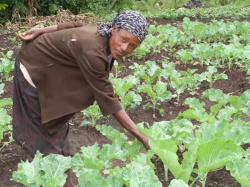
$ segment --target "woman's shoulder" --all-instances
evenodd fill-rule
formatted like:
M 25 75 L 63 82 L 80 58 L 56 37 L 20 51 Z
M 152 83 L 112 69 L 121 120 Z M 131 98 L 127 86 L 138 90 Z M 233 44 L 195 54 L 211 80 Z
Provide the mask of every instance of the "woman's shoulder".
M 84 41 L 85 46 L 86 46 L 86 42 L 89 46 L 106 46 L 108 43 L 108 38 L 106 37 L 100 36 L 98 32 L 97 31 L 97 26 L 94 24 L 87 24 L 77 29 L 76 30 L 77 38 L 80 40 Z

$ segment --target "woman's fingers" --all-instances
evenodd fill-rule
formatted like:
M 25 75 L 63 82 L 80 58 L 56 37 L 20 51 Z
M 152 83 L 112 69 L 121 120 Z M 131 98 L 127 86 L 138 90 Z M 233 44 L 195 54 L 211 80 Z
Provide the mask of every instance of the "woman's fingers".
M 25 40 L 26 38 L 26 33 L 25 32 L 23 33 L 22 34 L 19 30 L 18 32 L 18 36 L 21 40 Z
M 22 33 L 20 31 L 18 32 L 18 36 L 21 40 L 25 41 L 32 40 L 34 36 L 32 35 L 34 34 L 27 34 L 26 32 Z
M 27 31 L 22 33 L 20 32 L 18 32 L 18 35 L 21 40 L 26 41 L 32 40 L 42 33 L 42 32 L 40 28 L 31 28 L 31 29 Z

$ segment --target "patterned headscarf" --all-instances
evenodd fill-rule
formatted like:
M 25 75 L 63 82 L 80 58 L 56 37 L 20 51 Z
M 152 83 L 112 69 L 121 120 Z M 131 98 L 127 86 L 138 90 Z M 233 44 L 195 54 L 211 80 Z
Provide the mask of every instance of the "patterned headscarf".
M 112 27 L 115 25 L 119 28 L 125 29 L 126 31 L 130 32 L 136 36 L 140 41 L 141 42 L 143 41 L 148 33 L 148 25 L 146 20 L 142 15 L 135 11 L 127 11 L 117 14 L 116 16 L 111 23 L 98 22 L 97 24 L 98 32 L 101 36 L 110 36 L 111 34 Z

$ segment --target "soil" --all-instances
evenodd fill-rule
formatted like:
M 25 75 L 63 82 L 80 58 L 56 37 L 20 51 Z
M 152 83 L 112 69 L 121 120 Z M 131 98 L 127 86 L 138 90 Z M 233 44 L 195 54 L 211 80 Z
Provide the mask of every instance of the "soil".
M 71 119 L 69 137 L 71 154 L 78 152 L 81 146 L 90 146 L 97 142 L 101 145 L 111 142 L 101 134 L 93 127 L 88 126 L 82 127 L 80 126 L 81 122 L 85 117 L 79 112 Z M 16 170 L 19 162 L 23 160 L 30 159 L 24 150 L 15 142 L 14 142 L 9 145 L 0 151 L 0 187 L 21 187 L 22 185 L 15 182 L 11 181 L 12 172 Z M 153 111 L 148 109 L 146 111 L 142 106 L 143 104 L 134 110 L 127 111 L 132 120 L 136 123 L 145 122 L 152 124 L 156 121 L 170 120 L 176 118 L 179 112 L 186 110 L 188 108 L 180 104 L 186 99 L 184 98 L 191 97 L 187 92 L 181 95 L 179 104 L 176 104 L 176 99 L 172 99 L 166 102 L 161 103 L 160 107 L 165 110 L 165 116 L 161 117 L 156 111 L 155 118 L 153 116 Z M 248 82 L 247 77 L 246 72 L 241 71 L 238 67 L 234 66 L 230 69 L 225 68 L 218 71 L 223 72 L 228 76 L 228 80 L 218 80 L 212 87 L 221 89 L 225 93 L 235 95 L 239 95 L 250 88 L 249 80 Z M 210 172 L 208 175 L 206 185 L 208 187 L 241 187 L 234 178 L 231 177 L 229 172 L 222 168 L 222 169 Z M 0 50 L 5 52 L 11 49 L 17 52 L 19 41 L 11 41 L 15 36 L 14 32 L 10 34 L 4 34 L 0 35 Z M 143 63 L 148 60 L 152 60 L 158 62 L 162 59 L 162 56 L 167 56 L 168 52 L 162 51 L 158 54 L 149 54 L 140 60 L 128 58 L 119 62 L 128 67 L 134 62 Z M 156 173 L 164 187 L 168 186 L 169 182 L 165 181 L 163 165 L 161 161 L 155 162 L 156 168 Z M 110 117 L 104 117 L 97 123 L 102 124 L 108 124 L 123 132 L 123 129 L 111 115 Z M 200 73 L 206 71 L 206 68 L 198 65 L 186 65 L 188 66 L 179 65 L 176 67 L 180 70 L 185 70 L 188 68 L 195 68 Z M 5 92 L 1 96 L 1 98 L 12 97 L 12 83 L 6 81 Z M 200 98 L 201 93 L 205 90 L 209 88 L 209 84 L 204 81 L 196 92 L 196 97 Z M 157 21 L 161 24 L 171 23 L 172 24 L 180 23 L 182 20 L 148 20 L 151 22 Z M 127 76 L 130 72 L 129 68 L 125 68 L 123 72 L 120 77 Z M 212 103 L 206 100 L 206 108 L 208 111 Z M 133 139 L 132 135 L 128 133 L 128 138 Z M 172 56 L 169 61 L 175 61 Z M 143 100 L 144 102 L 148 99 L 144 96 Z M 170 179 L 174 177 L 169 174 Z M 201 186 L 198 182 L 196 185 Z M 204 22 L 208 22 L 207 18 Z M 11 109 L 9 111 L 11 114 Z

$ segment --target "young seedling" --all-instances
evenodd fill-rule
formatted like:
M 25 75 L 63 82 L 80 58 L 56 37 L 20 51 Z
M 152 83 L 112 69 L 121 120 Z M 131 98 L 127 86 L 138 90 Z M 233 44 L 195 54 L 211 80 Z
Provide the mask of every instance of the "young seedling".
M 118 78 L 118 76 L 122 71 L 125 67 L 124 65 L 119 65 L 117 61 L 115 61 L 114 64 L 115 73 L 114 76 L 116 78 Z
M 188 61 L 192 60 L 193 56 L 192 58 L 192 53 L 186 50 L 182 49 L 178 51 L 177 52 L 177 53 L 182 61 L 182 63 L 183 61 L 185 65 L 186 65 Z
M 84 126 L 89 125 L 93 126 L 93 127 L 97 125 L 97 121 L 102 117 L 102 114 L 99 107 L 96 103 L 96 101 L 93 105 L 82 111 L 83 115 L 87 118 L 86 119 L 82 121 L 81 126 Z
M 167 90 L 167 83 L 161 82 L 162 81 L 158 81 L 153 85 L 144 83 L 138 87 L 138 92 L 141 92 L 146 94 L 150 99 L 150 101 L 147 101 L 145 105 L 144 104 L 144 108 L 153 108 L 153 117 L 156 118 L 155 115 L 156 110 L 158 110 L 159 111 L 161 116 L 164 116 L 164 111 L 163 109 L 158 107 L 160 104 L 160 102 L 162 102 L 172 98 L 172 96 L 171 92 Z
M 142 98 L 140 95 L 136 94 L 134 90 L 133 90 L 135 86 L 140 84 L 140 82 L 139 78 L 131 75 L 130 75 L 123 78 L 111 78 L 111 81 L 114 86 L 114 91 L 116 95 L 118 95 L 121 104 L 125 110 L 137 108 L 136 107 L 141 104 Z
M 209 85 L 211 89 L 213 85 L 217 80 L 224 79 L 228 79 L 228 76 L 225 74 L 224 73 L 216 74 L 217 70 L 218 69 L 214 66 L 208 66 L 207 69 L 207 71 L 200 74 L 200 80 L 201 82 L 205 80 L 209 82 Z

